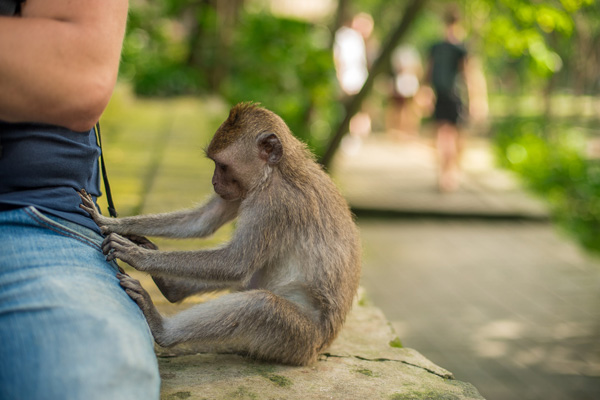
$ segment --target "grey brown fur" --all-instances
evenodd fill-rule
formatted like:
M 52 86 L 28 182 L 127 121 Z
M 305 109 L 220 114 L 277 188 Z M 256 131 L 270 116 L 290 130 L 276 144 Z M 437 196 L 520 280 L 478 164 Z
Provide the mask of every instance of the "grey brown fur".
M 198 341 L 211 349 L 241 352 L 260 359 L 295 365 L 307 365 L 336 338 L 353 301 L 360 277 L 360 242 L 349 208 L 331 180 L 320 168 L 304 145 L 293 136 L 282 119 L 270 111 L 251 104 L 242 104 L 234 107 L 215 135 L 206 153 L 215 162 L 214 187 L 217 194 L 199 208 L 162 214 L 113 219 L 100 216 L 87 194 L 82 193 L 82 207 L 90 213 L 107 237 L 103 246 L 108 259 L 119 258 L 137 269 L 151 274 L 161 290 L 170 301 L 177 301 L 194 293 L 225 288 L 233 289 L 232 293 L 193 307 L 169 318 L 161 316 L 138 281 L 120 274 L 121 284 L 143 311 L 157 343 L 164 346 L 171 346 L 184 341 Z M 180 238 L 205 237 L 237 216 L 237 226 L 231 241 L 220 248 L 187 252 L 162 252 L 140 246 L 121 235 L 167 236 Z

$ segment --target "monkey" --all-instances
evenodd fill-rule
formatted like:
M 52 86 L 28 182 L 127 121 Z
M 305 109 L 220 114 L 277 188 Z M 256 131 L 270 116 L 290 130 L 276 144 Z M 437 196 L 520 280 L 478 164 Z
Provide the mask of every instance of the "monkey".
M 103 251 L 108 260 L 120 259 L 136 269 L 150 274 L 168 301 L 176 302 L 192 294 L 228 288 L 228 293 L 169 317 L 162 316 L 138 281 L 125 274 L 118 274 L 121 285 L 143 312 L 156 342 L 165 348 L 190 340 L 212 349 L 223 349 L 264 361 L 301 366 L 313 363 L 337 336 L 352 305 L 359 283 L 361 264 L 361 246 L 357 228 L 347 202 L 304 143 L 297 139 L 280 116 L 254 103 L 240 103 L 231 109 L 227 118 L 216 131 L 205 152 L 215 165 L 212 181 L 214 193 L 205 204 L 189 209 L 159 214 L 117 218 L 104 217 L 97 210 L 89 194 L 81 190 L 82 208 L 88 212 L 104 234 Z M 235 218 L 236 226 L 230 241 L 219 247 L 194 251 L 162 251 L 140 246 L 125 237 L 126 235 L 161 236 L 177 238 L 206 237 Z

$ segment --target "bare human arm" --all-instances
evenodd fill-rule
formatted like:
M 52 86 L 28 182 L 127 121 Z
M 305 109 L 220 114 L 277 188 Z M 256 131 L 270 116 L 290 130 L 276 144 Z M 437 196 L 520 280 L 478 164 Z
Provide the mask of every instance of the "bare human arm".
M 4 55 L 0 60 L 0 120 L 11 122 L 38 122 L 61 126 L 77 131 L 88 131 L 99 118 L 109 100 L 116 81 L 122 43 L 126 26 L 128 5 L 128 0 L 91 0 L 83 1 L 61 0 L 27 0 L 22 6 L 21 17 L 0 17 L 0 54 Z

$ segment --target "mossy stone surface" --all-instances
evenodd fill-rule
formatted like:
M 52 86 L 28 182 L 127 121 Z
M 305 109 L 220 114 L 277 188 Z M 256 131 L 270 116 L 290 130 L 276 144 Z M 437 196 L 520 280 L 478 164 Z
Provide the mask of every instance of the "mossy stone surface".
M 445 400 L 482 399 L 476 388 L 469 384 L 454 380 L 451 373 L 436 365 L 412 349 L 392 347 L 389 343 L 396 337 L 378 308 L 356 304 L 341 335 L 315 364 L 304 367 L 293 367 L 260 362 L 237 355 L 204 353 L 196 354 L 192 345 L 158 350 L 162 381 L 162 399 L 175 399 L 189 393 L 189 399 L 286 399 L 290 400 L 321 399 L 428 399 Z

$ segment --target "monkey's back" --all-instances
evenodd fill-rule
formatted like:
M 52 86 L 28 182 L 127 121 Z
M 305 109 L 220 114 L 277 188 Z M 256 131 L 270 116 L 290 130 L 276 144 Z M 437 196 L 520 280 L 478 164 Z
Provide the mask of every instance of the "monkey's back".
M 287 180 L 282 176 L 283 180 L 279 186 L 281 198 L 277 203 L 272 204 L 271 216 L 278 221 L 271 221 L 280 244 L 287 257 L 294 253 L 294 259 L 301 263 L 303 284 L 308 295 L 318 311 L 323 338 L 322 348 L 330 344 L 337 335 L 351 306 L 359 284 L 361 264 L 361 247 L 358 231 L 347 203 L 331 179 L 311 158 L 307 157 L 301 167 L 304 173 L 304 177 Z

